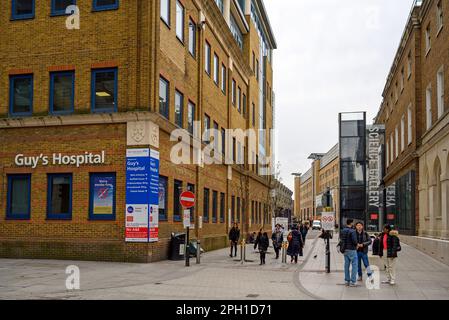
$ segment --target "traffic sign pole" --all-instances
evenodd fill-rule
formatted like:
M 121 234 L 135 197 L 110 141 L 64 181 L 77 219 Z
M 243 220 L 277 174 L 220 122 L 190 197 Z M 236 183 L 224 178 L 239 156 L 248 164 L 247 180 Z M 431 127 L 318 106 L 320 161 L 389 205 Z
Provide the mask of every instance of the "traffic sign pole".
M 186 228 L 185 249 L 185 266 L 188 267 L 190 266 L 190 244 L 189 246 L 190 240 L 190 208 L 194 207 L 195 203 L 195 194 L 189 191 L 186 191 L 181 193 L 180 198 L 180 203 L 184 210 L 183 215 L 183 219 L 184 227 Z M 199 249 L 198 247 L 197 245 L 197 249 Z

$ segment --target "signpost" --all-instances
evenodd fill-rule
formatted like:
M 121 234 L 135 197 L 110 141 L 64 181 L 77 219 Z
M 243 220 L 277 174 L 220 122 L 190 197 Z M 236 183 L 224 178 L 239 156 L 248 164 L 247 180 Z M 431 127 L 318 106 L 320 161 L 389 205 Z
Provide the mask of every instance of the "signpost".
M 184 209 L 183 214 L 183 222 L 184 228 L 186 228 L 186 238 L 185 251 L 185 263 L 186 267 L 190 266 L 190 251 L 189 244 L 190 238 L 189 240 L 190 220 L 190 208 L 194 207 L 195 203 L 195 194 L 189 191 L 186 191 L 181 193 L 180 198 L 180 203 Z M 200 250 L 199 245 L 197 245 L 197 250 Z

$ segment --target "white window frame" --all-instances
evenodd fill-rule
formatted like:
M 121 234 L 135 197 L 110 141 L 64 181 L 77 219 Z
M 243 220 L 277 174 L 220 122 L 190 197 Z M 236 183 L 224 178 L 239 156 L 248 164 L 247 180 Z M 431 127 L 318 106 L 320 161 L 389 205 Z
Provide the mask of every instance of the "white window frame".
M 426 49 L 426 57 L 429 52 L 431 48 L 431 31 L 430 24 L 429 24 L 426 29 L 425 33 Z
M 438 116 L 438 120 L 444 113 L 444 108 L 445 110 L 444 103 L 444 66 L 441 66 L 437 73 L 437 96 Z
M 184 37 L 185 17 L 185 9 L 181 2 L 178 0 L 176 2 L 176 36 L 180 41 L 184 43 Z
M 442 0 L 440 0 L 437 4 L 437 20 L 436 18 L 438 28 L 437 29 L 437 36 L 438 36 L 440 32 L 443 27 L 444 21 L 442 2 Z
M 427 130 L 431 128 L 432 124 L 432 88 L 431 83 L 427 86 L 426 91 L 426 128 Z
M 412 105 L 410 104 L 408 108 L 408 117 L 407 121 L 408 131 L 408 145 L 410 145 L 411 144 L 413 139 L 412 132 Z
M 401 151 L 402 153 L 405 149 L 405 115 L 403 115 L 401 119 Z
M 399 130 L 398 126 L 396 126 L 395 131 L 395 158 L 398 158 L 399 156 Z
M 209 43 L 207 41 L 205 44 L 205 69 L 206 73 L 210 76 L 211 72 L 211 47 Z
M 160 16 L 163 21 L 168 25 L 170 25 L 170 1 L 172 0 L 161 0 L 160 5 Z
M 390 137 L 390 163 L 393 163 L 394 161 L 394 141 L 393 134 L 391 134 Z
M 213 60 L 214 64 L 213 66 L 214 70 L 214 74 L 213 78 L 216 85 L 219 85 L 219 58 L 217 54 L 215 52 Z
M 221 89 L 223 93 L 226 93 L 227 79 L 227 69 L 225 65 L 223 64 L 222 63 L 221 70 Z

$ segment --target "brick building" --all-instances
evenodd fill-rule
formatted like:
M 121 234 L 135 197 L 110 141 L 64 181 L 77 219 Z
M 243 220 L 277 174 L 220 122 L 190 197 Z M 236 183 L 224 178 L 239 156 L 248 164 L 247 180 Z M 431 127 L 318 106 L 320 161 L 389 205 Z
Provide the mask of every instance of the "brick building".
M 387 207 L 388 220 L 397 225 L 403 233 L 411 236 L 407 240 L 447 263 L 449 245 L 443 241 L 433 242 L 429 238 L 448 239 L 449 200 L 448 172 L 449 128 L 448 124 L 449 118 L 448 84 L 449 48 L 447 24 L 449 24 L 449 4 L 443 0 L 415 1 L 385 86 L 382 103 L 375 121 L 386 125 L 386 172 L 384 180 L 387 191 L 394 202 L 390 209 Z
M 338 219 L 339 215 L 339 147 L 337 144 L 324 154 L 315 153 L 308 158 L 313 160 L 311 167 L 305 174 L 295 178 L 295 206 L 299 207 L 299 214 L 300 220 L 311 220 L 320 219 L 320 214 L 324 209 L 325 204 L 321 203 L 322 196 L 329 190 L 331 193 L 333 202 L 332 207 L 335 211 Z
M 77 1 L 78 6 L 66 14 L 64 9 L 75 1 L 49 1 L 13 0 L 0 3 L 0 26 L 3 40 L 0 44 L 0 211 L 0 257 L 13 257 L 150 262 L 167 258 L 171 232 L 183 231 L 182 210 L 178 200 L 181 190 L 194 190 L 197 204 L 191 214 L 195 227 L 193 238 L 200 238 L 206 250 L 226 246 L 230 222 L 239 222 L 243 231 L 249 232 L 271 222 L 269 202 L 270 173 L 264 172 L 265 159 L 271 156 L 271 137 L 268 133 L 273 127 L 273 85 L 272 52 L 277 46 L 262 0 L 235 0 Z M 154 243 L 125 242 L 125 232 L 127 149 L 148 148 L 159 157 L 157 225 L 158 241 Z M 189 142 L 197 142 L 203 150 L 211 140 L 216 147 L 212 157 L 235 160 L 230 164 L 206 164 L 202 155 L 199 162 L 173 163 L 173 147 L 180 142 L 169 138 L 176 129 L 182 129 Z M 226 134 L 224 129 L 260 129 L 255 145 L 249 146 L 246 136 Z M 194 157 L 199 149 L 188 146 Z

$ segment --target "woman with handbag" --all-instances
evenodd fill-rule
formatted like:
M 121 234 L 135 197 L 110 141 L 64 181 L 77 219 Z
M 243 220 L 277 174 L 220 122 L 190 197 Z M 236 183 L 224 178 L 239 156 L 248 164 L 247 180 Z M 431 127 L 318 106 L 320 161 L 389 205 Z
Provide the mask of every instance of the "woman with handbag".
M 295 225 L 294 225 L 291 232 L 288 237 L 289 241 L 289 245 L 287 251 L 287 255 L 291 256 L 291 262 L 292 264 L 294 260 L 296 264 L 297 262 L 298 264 L 298 253 L 299 255 L 304 243 L 303 242 L 302 236 L 298 229 L 299 228 Z
M 393 230 L 391 226 L 387 224 L 384 227 L 383 232 L 379 240 L 379 256 L 383 259 L 386 269 L 387 280 L 381 282 L 385 284 L 396 285 L 396 267 L 398 255 L 397 254 L 401 249 L 400 241 L 398 235 L 399 234 L 397 230 Z

